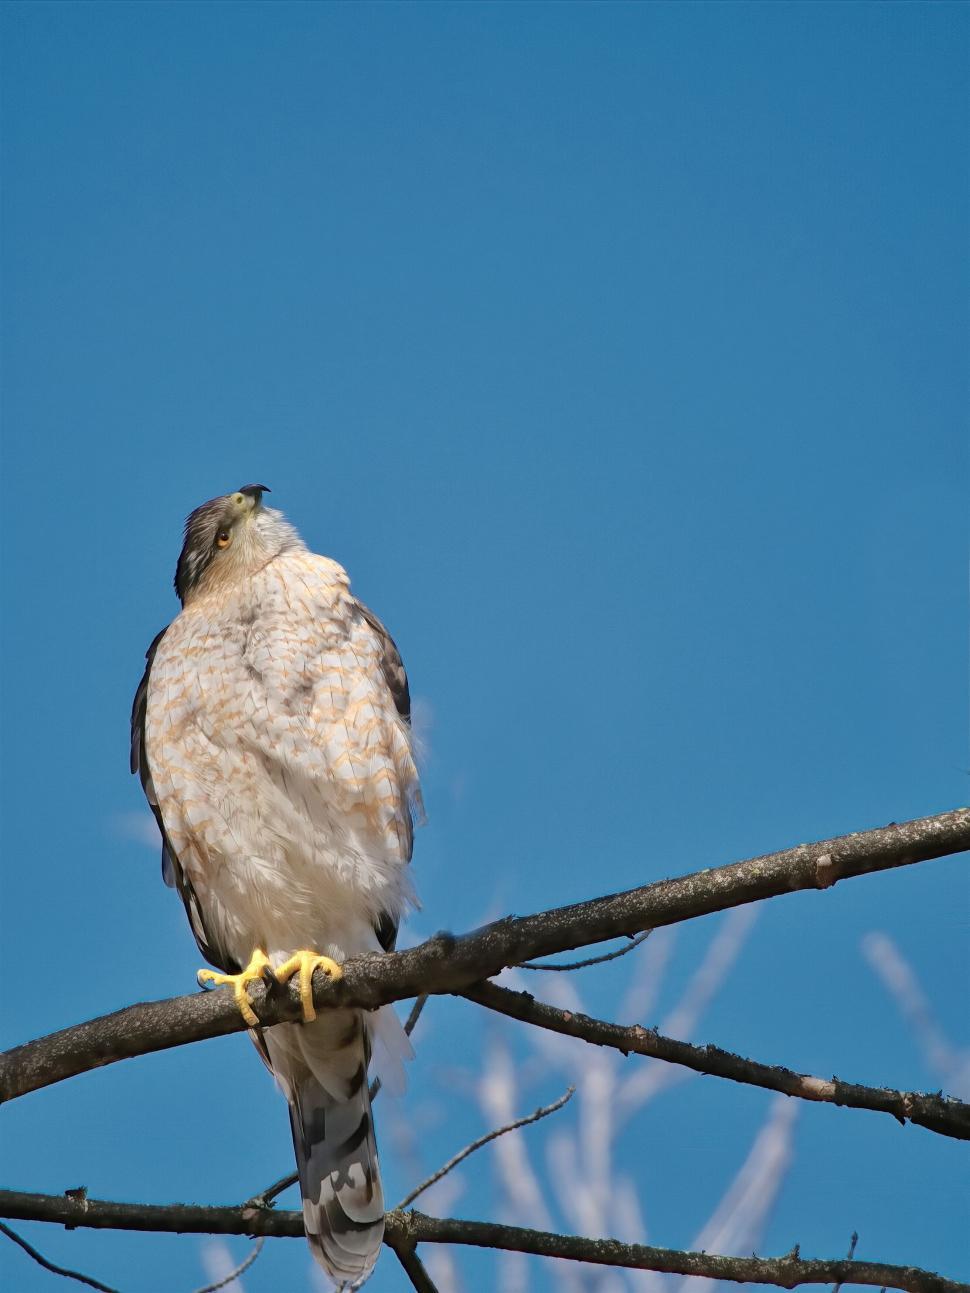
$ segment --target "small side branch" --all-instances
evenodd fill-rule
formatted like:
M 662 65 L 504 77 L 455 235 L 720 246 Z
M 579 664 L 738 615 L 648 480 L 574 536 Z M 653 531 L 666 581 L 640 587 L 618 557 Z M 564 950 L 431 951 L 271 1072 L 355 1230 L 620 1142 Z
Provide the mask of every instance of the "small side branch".
M 469 1156 L 492 1141 L 507 1133 L 538 1121 L 556 1112 L 565 1106 L 574 1094 L 575 1088 L 571 1085 L 563 1095 L 549 1105 L 540 1107 L 531 1114 L 520 1118 L 487 1133 L 466 1146 L 405 1196 L 398 1205 L 397 1210 L 403 1210 L 430 1187 L 450 1172 Z
M 233 1283 L 253 1265 L 260 1255 L 265 1244 L 266 1236 L 259 1236 L 255 1241 L 252 1251 L 248 1255 L 223 1277 L 196 1290 L 195 1293 L 215 1293 Z
M 404 1025 L 405 1034 L 410 1038 L 421 1016 L 429 998 L 429 993 L 421 993 L 414 1002 Z M 377 1076 L 371 1083 L 369 1092 L 371 1100 L 375 1099 L 381 1088 L 381 1079 Z
M 847 1254 L 848 1259 L 854 1258 L 855 1253 L 859 1238 L 858 1233 L 854 1231 L 852 1234 Z M 840 1293 L 842 1285 L 837 1282 L 833 1287 L 832 1293 Z
M 438 1293 L 437 1289 L 413 1246 L 408 1246 L 403 1240 L 399 1242 L 389 1239 L 388 1244 L 394 1252 L 417 1293 Z
M 788 1289 L 807 1284 L 858 1284 L 881 1288 L 897 1288 L 909 1293 L 970 1293 L 970 1286 L 921 1268 L 851 1260 L 801 1260 L 797 1248 L 785 1256 L 773 1258 L 741 1257 L 666 1249 L 617 1241 L 556 1234 L 494 1223 L 430 1217 L 417 1211 L 392 1211 L 385 1218 L 385 1243 L 396 1250 L 412 1251 L 417 1243 L 445 1243 L 505 1250 L 594 1264 L 742 1282 L 768 1284 Z M 303 1238 L 304 1230 L 301 1212 L 232 1207 L 201 1207 L 189 1205 L 142 1205 L 0 1191 L 0 1216 L 53 1222 L 73 1227 L 113 1228 L 159 1232 L 245 1234 Z
M 51 1262 L 12 1229 L 0 1221 L 0 1232 L 8 1237 L 39 1265 L 43 1268 L 55 1274 L 78 1282 L 103 1293 L 117 1293 L 117 1291 L 94 1278 L 77 1271 L 57 1265 Z
M 606 963 L 620 958 L 626 955 L 644 942 L 653 931 L 648 928 L 634 937 L 624 946 L 611 952 L 569 963 L 548 963 L 528 961 L 521 962 L 516 968 L 534 971 L 557 972 L 570 972 L 596 965 Z
M 750 1060 L 711 1045 L 701 1047 L 664 1036 L 638 1025 L 625 1027 L 538 1002 L 529 993 L 512 991 L 491 983 L 482 983 L 460 994 L 470 1001 L 526 1023 L 628 1053 L 638 1054 L 681 1065 L 697 1071 L 808 1100 L 887 1113 L 901 1123 L 909 1121 L 940 1134 L 964 1140 L 970 1139 L 970 1104 L 944 1096 L 870 1087 L 833 1078 L 825 1079 Z

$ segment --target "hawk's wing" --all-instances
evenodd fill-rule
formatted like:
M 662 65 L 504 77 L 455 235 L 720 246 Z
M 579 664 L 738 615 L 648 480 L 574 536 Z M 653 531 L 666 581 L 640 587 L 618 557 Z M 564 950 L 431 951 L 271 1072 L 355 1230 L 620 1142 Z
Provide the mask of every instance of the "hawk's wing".
M 395 642 L 379 618 L 368 608 L 357 600 L 356 605 L 365 620 L 378 637 L 382 648 L 381 670 L 399 715 L 407 725 L 411 725 L 411 703 L 408 679 L 402 659 Z M 385 951 L 392 951 L 395 946 L 398 929 L 397 923 L 385 912 L 376 927 L 377 936 Z M 406 808 L 407 861 L 410 862 L 413 851 L 413 830 L 414 824 L 411 806 Z
M 381 643 L 382 649 L 381 669 L 396 708 L 402 719 L 410 726 L 411 718 L 411 704 L 408 680 L 404 665 L 396 644 L 383 624 L 371 610 L 358 601 L 357 606 L 366 621 L 376 633 Z
M 130 772 L 138 775 L 146 798 L 158 825 L 162 838 L 162 871 L 164 882 L 170 886 L 175 886 L 174 861 L 166 834 L 146 757 L 145 744 L 145 727 L 148 687 L 151 668 L 158 645 L 167 630 L 167 626 L 155 636 L 146 652 L 146 667 L 135 694 L 131 716 L 130 741 Z
M 146 755 L 145 736 L 148 689 L 151 671 L 156 652 L 169 626 L 155 636 L 146 653 L 146 667 L 135 694 L 132 708 L 130 736 L 130 771 L 139 775 L 142 787 L 149 805 L 158 825 L 162 841 L 162 875 L 166 884 L 177 889 L 187 912 L 192 930 L 202 954 L 210 963 L 227 973 L 237 973 L 242 967 L 222 949 L 206 930 L 201 909 L 192 886 L 180 864 L 166 832 Z

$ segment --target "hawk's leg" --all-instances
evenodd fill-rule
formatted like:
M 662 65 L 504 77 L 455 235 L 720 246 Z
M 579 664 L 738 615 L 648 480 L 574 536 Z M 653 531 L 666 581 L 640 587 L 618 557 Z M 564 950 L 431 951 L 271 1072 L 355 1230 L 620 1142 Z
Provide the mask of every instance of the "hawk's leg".
M 210 983 L 217 985 L 230 985 L 233 989 L 235 1001 L 246 1023 L 252 1027 L 258 1026 L 259 1022 L 252 1008 L 247 990 L 248 983 L 263 980 L 268 972 L 272 974 L 271 964 L 265 952 L 257 947 L 253 952 L 249 964 L 238 974 L 223 974 L 207 969 L 200 969 L 197 976 L 200 987 Z
M 299 972 L 300 995 L 304 1021 L 312 1021 L 316 1016 L 312 996 L 312 978 L 315 970 L 321 967 L 334 981 L 342 976 L 342 970 L 339 964 L 330 958 L 307 950 L 301 950 L 296 952 L 285 962 L 275 970 L 275 976 L 280 982 L 284 982 Z

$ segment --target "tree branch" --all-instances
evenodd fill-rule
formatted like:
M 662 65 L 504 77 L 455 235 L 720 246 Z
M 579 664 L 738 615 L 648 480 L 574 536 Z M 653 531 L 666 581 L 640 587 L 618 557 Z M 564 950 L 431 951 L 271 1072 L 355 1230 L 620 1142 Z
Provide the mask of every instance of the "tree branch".
M 252 1251 L 240 1262 L 224 1276 L 196 1290 L 195 1293 L 215 1293 L 233 1283 L 253 1265 L 260 1255 L 266 1240 L 266 1236 L 258 1236 L 255 1241 Z
M 342 978 L 334 980 L 321 973 L 313 981 L 316 1008 L 353 1007 L 370 1008 L 423 993 L 459 992 L 523 961 L 686 920 L 796 890 L 827 888 L 840 880 L 970 849 L 970 808 L 815 843 L 521 918 L 508 917 L 460 938 L 443 932 L 417 947 L 399 953 L 354 957 L 345 964 Z M 0 1099 L 7 1100 L 96 1067 L 149 1052 L 238 1031 L 246 1027 L 228 989 L 134 1006 L 23 1045 L 0 1057 Z M 295 985 L 281 991 L 254 984 L 253 1008 L 264 1026 L 300 1018 L 299 996 Z
M 413 1211 L 401 1217 L 415 1239 L 515 1251 L 602 1265 L 749 1283 L 769 1284 L 788 1289 L 804 1284 L 840 1282 L 906 1290 L 910 1293 L 970 1293 L 970 1286 L 922 1269 L 843 1259 L 829 1260 L 801 1260 L 797 1247 L 785 1256 L 774 1258 L 740 1257 L 666 1249 L 617 1241 L 556 1234 L 492 1223 L 432 1218 Z
M 970 1286 L 917 1267 L 850 1260 L 801 1260 L 798 1249 L 778 1258 L 739 1257 L 677 1250 L 551 1233 L 493 1223 L 430 1217 L 416 1211 L 392 1211 L 385 1217 L 385 1242 L 396 1251 L 411 1251 L 417 1243 L 447 1243 L 507 1250 L 596 1264 L 792 1288 L 804 1284 L 857 1284 L 905 1290 L 909 1293 L 970 1293 Z M 0 1191 L 0 1216 L 53 1222 L 72 1227 L 112 1228 L 161 1232 L 245 1234 L 303 1238 L 303 1213 L 270 1209 L 181 1205 L 144 1205 Z
M 940 1134 L 970 1141 L 970 1104 L 938 1094 L 927 1094 L 872 1087 L 797 1073 L 789 1069 L 750 1060 L 711 1045 L 701 1047 L 667 1037 L 638 1025 L 626 1027 L 538 1002 L 529 993 L 512 991 L 490 983 L 479 984 L 458 994 L 473 1002 L 517 1020 L 592 1043 L 681 1065 L 701 1073 L 725 1078 L 808 1100 L 887 1113 L 903 1124 L 908 1120 Z
M 403 1210 L 430 1187 L 450 1172 L 469 1156 L 492 1141 L 507 1133 L 538 1121 L 558 1111 L 570 1100 L 576 1089 L 570 1085 L 562 1096 L 548 1105 L 537 1108 L 532 1114 L 524 1116 L 490 1131 L 467 1145 L 427 1178 L 409 1192 L 398 1204 L 397 1210 Z
M 41 1267 L 57 1275 L 82 1283 L 102 1293 L 117 1293 L 117 1291 L 95 1279 L 80 1272 L 54 1264 L 47 1259 L 42 1254 L 8 1226 L 0 1222 L 0 1231 L 16 1244 Z
M 409 1246 L 403 1241 L 398 1243 L 388 1240 L 389 1245 L 395 1253 L 403 1269 L 408 1276 L 416 1293 L 439 1293 L 413 1246 Z
M 533 971 L 556 972 L 570 972 L 596 965 L 606 963 L 623 957 L 640 945 L 652 933 L 652 929 L 647 929 L 634 937 L 624 946 L 611 952 L 573 962 L 565 963 L 534 962 L 528 961 L 519 963 L 515 968 Z

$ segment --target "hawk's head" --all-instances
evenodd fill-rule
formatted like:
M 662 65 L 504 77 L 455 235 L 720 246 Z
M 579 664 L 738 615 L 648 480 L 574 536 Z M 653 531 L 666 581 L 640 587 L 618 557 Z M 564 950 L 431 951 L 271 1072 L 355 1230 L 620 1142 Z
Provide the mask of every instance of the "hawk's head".
M 270 491 L 264 485 L 247 485 L 232 493 L 209 500 L 194 510 L 186 519 L 183 544 L 175 574 L 175 589 L 184 607 L 199 592 L 232 582 L 253 572 L 284 550 L 302 545 L 297 533 L 279 511 L 262 506 L 262 494 Z

